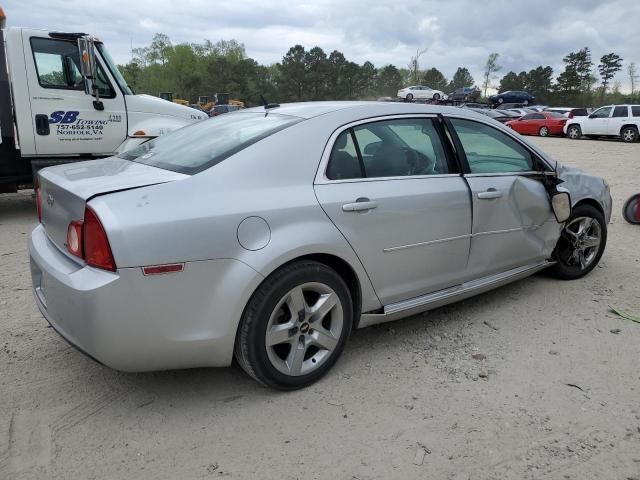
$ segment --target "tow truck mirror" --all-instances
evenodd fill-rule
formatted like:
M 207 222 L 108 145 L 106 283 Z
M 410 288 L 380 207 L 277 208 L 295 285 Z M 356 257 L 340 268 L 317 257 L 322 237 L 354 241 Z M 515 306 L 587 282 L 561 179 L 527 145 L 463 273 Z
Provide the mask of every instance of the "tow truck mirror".
M 72 87 L 76 86 L 75 66 L 73 60 L 70 56 L 63 56 L 63 70 L 64 80 L 67 86 Z
M 99 97 L 98 87 L 96 82 L 97 74 L 94 43 L 91 39 L 84 37 L 78 38 L 78 47 L 81 65 L 81 72 L 84 81 L 85 93 L 96 97 L 92 104 L 96 110 L 104 110 L 104 106 Z

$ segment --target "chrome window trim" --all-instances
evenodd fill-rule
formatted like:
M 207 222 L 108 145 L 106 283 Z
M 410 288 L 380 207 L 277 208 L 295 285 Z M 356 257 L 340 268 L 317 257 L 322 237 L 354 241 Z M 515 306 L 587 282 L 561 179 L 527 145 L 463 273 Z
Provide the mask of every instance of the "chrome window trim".
M 335 180 L 329 179 L 326 175 L 329 159 L 335 142 L 337 138 L 341 133 L 350 128 L 365 124 L 388 120 L 405 119 L 437 119 L 438 115 L 434 113 L 414 113 L 412 114 L 395 114 L 372 117 L 351 122 L 338 127 L 330 136 L 324 149 L 314 181 L 314 185 L 341 183 L 349 183 L 373 181 L 384 181 L 399 180 L 422 179 L 453 177 L 461 177 L 459 173 L 447 174 L 425 175 L 405 176 L 383 177 L 344 179 Z
M 514 176 L 518 175 L 527 176 L 534 175 L 555 176 L 555 172 L 523 171 L 515 171 L 513 172 L 509 172 L 487 173 L 472 173 L 464 174 L 464 178 L 485 177 L 493 177 Z

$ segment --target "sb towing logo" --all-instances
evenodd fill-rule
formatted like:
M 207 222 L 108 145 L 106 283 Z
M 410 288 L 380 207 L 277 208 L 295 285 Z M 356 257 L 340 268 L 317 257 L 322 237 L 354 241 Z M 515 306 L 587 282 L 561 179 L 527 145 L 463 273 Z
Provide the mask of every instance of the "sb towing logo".
M 109 120 L 103 120 L 81 119 L 79 111 L 53 111 L 49 117 L 49 124 L 55 125 L 56 134 L 62 140 L 77 140 L 75 139 L 97 140 L 101 139 L 104 133 L 104 129 L 108 124 Z

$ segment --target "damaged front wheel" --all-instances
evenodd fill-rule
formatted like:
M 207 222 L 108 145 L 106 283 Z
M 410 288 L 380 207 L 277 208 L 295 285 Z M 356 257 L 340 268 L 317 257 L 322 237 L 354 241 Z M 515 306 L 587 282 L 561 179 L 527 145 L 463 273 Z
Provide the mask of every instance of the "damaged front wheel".
M 606 244 L 607 234 L 607 227 L 602 213 L 591 205 L 580 205 L 574 209 L 571 216 L 566 222 L 553 254 L 553 258 L 557 262 L 549 271 L 554 277 L 569 280 L 580 278 L 589 273 L 598 263 L 603 253 Z

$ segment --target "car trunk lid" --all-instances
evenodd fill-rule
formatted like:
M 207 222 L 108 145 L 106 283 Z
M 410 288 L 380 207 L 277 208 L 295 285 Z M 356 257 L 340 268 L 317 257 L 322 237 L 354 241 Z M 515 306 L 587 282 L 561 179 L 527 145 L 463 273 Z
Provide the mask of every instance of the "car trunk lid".
M 83 220 L 86 202 L 95 196 L 183 179 L 186 175 L 114 157 L 104 159 L 66 164 L 44 169 L 39 172 L 38 181 L 41 197 L 42 223 L 49 238 L 60 248 L 65 251 L 68 225 L 75 220 Z

